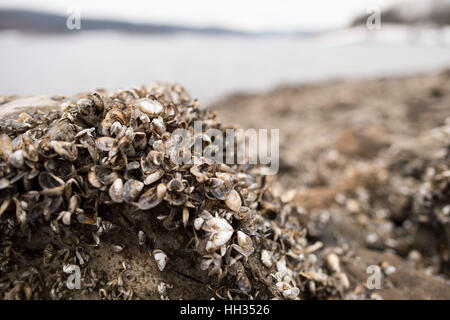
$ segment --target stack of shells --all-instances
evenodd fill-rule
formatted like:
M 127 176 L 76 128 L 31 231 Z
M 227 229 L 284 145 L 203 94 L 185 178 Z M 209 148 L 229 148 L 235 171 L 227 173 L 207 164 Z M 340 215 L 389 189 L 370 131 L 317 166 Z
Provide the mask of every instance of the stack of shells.
M 179 136 L 171 134 L 178 128 L 189 130 L 192 134 L 190 148 L 198 141 L 204 145 L 212 144 L 211 138 L 203 133 L 209 128 L 226 130 L 215 118 L 214 113 L 200 109 L 197 102 L 179 85 L 157 85 L 108 93 L 102 91 L 89 94 L 76 101 L 64 103 L 59 111 L 29 114 L 23 113 L 13 118 L 0 120 L 0 220 L 1 240 L 12 244 L 16 238 L 29 238 L 37 224 L 50 224 L 56 238 L 63 228 L 72 228 L 75 234 L 85 225 L 94 231 L 87 237 L 82 233 L 77 234 L 80 241 L 98 247 L 103 234 L 117 228 L 100 209 L 119 204 L 143 214 L 157 214 L 162 226 L 168 230 L 189 229 L 194 235 L 195 254 L 201 257 L 199 267 L 211 276 L 215 276 L 220 280 L 227 276 L 233 278 L 238 290 L 253 298 L 252 281 L 258 280 L 272 286 L 272 295 L 296 300 L 300 295 L 300 288 L 307 286 L 315 296 L 316 290 L 332 294 L 341 282 L 348 289 L 348 280 L 340 270 L 335 280 L 331 281 L 306 241 L 306 230 L 302 229 L 295 218 L 296 207 L 273 195 L 266 178 L 259 174 L 260 168 L 240 165 L 229 165 L 192 153 L 190 163 L 174 163 L 170 155 L 178 151 Z M 162 249 L 153 249 L 153 256 L 160 270 L 164 270 L 169 258 Z M 202 121 L 204 132 L 194 137 L 193 121 Z M 253 270 L 267 267 L 268 278 Z M 257 254 L 258 258 L 250 267 L 249 258 Z

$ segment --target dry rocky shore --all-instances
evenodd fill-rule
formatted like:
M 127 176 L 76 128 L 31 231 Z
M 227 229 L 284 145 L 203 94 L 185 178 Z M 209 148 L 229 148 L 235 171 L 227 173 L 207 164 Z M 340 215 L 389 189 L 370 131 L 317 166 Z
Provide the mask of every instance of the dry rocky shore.
M 375 296 L 386 299 L 449 299 L 450 251 L 449 135 L 450 97 L 450 70 L 445 70 L 435 74 L 367 80 L 339 80 L 322 83 L 280 87 L 267 93 L 232 96 L 216 103 L 211 108 L 219 111 L 220 119 L 249 128 L 280 128 L 280 170 L 278 177 L 281 186 L 292 190 L 296 203 L 305 209 L 300 219 L 307 228 L 310 239 L 321 241 L 326 248 L 335 246 L 349 248 L 342 262 L 353 286 L 364 285 L 368 277 L 367 266 L 374 264 L 384 266 L 385 274 L 382 290 L 374 290 Z

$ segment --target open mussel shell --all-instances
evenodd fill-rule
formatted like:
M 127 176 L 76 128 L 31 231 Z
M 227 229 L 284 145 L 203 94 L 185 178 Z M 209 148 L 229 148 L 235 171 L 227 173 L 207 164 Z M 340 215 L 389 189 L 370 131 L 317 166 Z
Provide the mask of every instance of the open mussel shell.
M 155 207 L 161 203 L 164 197 L 166 192 L 166 188 L 164 184 L 160 184 L 156 187 L 151 188 L 142 194 L 139 199 L 137 203 L 138 208 L 142 210 L 149 210 Z
M 52 174 L 45 171 L 44 171 L 39 174 L 38 179 L 39 184 L 42 190 L 41 189 L 41 194 L 51 196 L 59 196 L 63 193 L 65 185 L 65 181 L 60 178 Z
M 74 166 L 72 162 L 61 159 L 51 159 L 44 162 L 44 167 L 48 173 L 52 174 L 66 181 L 70 178 L 75 175 L 76 171 Z

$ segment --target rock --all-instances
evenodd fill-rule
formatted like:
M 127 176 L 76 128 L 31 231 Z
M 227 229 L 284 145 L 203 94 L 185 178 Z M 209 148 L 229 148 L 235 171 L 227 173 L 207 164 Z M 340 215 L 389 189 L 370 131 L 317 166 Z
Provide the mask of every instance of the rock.
M 429 276 L 423 272 L 416 270 L 412 265 L 396 255 L 360 248 L 355 251 L 355 256 L 350 261 L 345 260 L 342 267 L 349 277 L 352 284 L 366 286 L 367 280 L 371 273 L 367 273 L 367 266 L 374 265 L 380 266 L 384 263 L 395 267 L 395 271 L 388 275 L 382 274 L 381 289 L 377 290 L 372 290 L 384 299 L 403 300 L 422 300 L 439 299 L 446 300 L 450 299 L 450 283 L 433 276 Z

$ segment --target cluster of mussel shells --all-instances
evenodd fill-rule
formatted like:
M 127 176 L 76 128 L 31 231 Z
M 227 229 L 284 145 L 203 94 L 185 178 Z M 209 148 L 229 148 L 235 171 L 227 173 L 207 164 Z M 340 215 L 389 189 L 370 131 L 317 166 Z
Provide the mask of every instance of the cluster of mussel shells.
M 414 201 L 414 219 L 420 224 L 431 230 L 435 230 L 439 245 L 438 250 L 440 258 L 439 265 L 440 271 L 450 275 L 450 201 L 450 143 L 442 152 L 441 157 L 426 169 L 424 180 Z M 450 133 L 450 126 L 448 126 L 448 132 Z
M 95 92 L 77 100 L 64 103 L 58 116 L 37 122 L 22 114 L 16 122 L 23 123 L 22 130 L 12 131 L 2 130 L 0 137 L 0 226 L 3 240 L 19 236 L 29 237 L 35 225 L 49 223 L 56 234 L 63 228 L 75 225 L 88 225 L 93 227 L 92 238 L 84 240 L 95 247 L 99 244 L 102 234 L 117 227 L 107 220 L 102 211 L 109 206 L 125 206 L 126 210 L 136 210 L 146 214 L 155 214 L 165 228 L 169 230 L 184 228 L 192 230 L 194 251 L 200 256 L 200 268 L 221 279 L 228 274 L 235 276 L 240 290 L 246 294 L 252 289 L 242 264 L 255 252 L 253 239 L 257 234 L 252 226 L 257 219 L 256 210 L 261 208 L 261 190 L 260 177 L 237 166 L 229 166 L 193 153 L 190 163 L 175 163 L 170 156 L 176 151 L 179 138 L 171 133 L 176 129 L 180 128 L 192 131 L 193 122 L 197 120 L 203 121 L 204 129 L 213 128 L 222 129 L 221 123 L 217 122 L 213 113 L 199 109 L 197 101 L 191 99 L 185 90 L 175 84 L 169 87 L 156 85 L 151 87 L 118 91 L 109 95 L 104 92 Z M 202 144 L 212 143 L 208 136 L 202 134 L 193 138 L 192 145 L 199 138 Z M 165 263 L 158 261 L 160 269 L 164 269 Z M 159 257 L 164 257 L 165 253 L 157 251 Z M 154 210 L 159 207 L 165 210 Z

